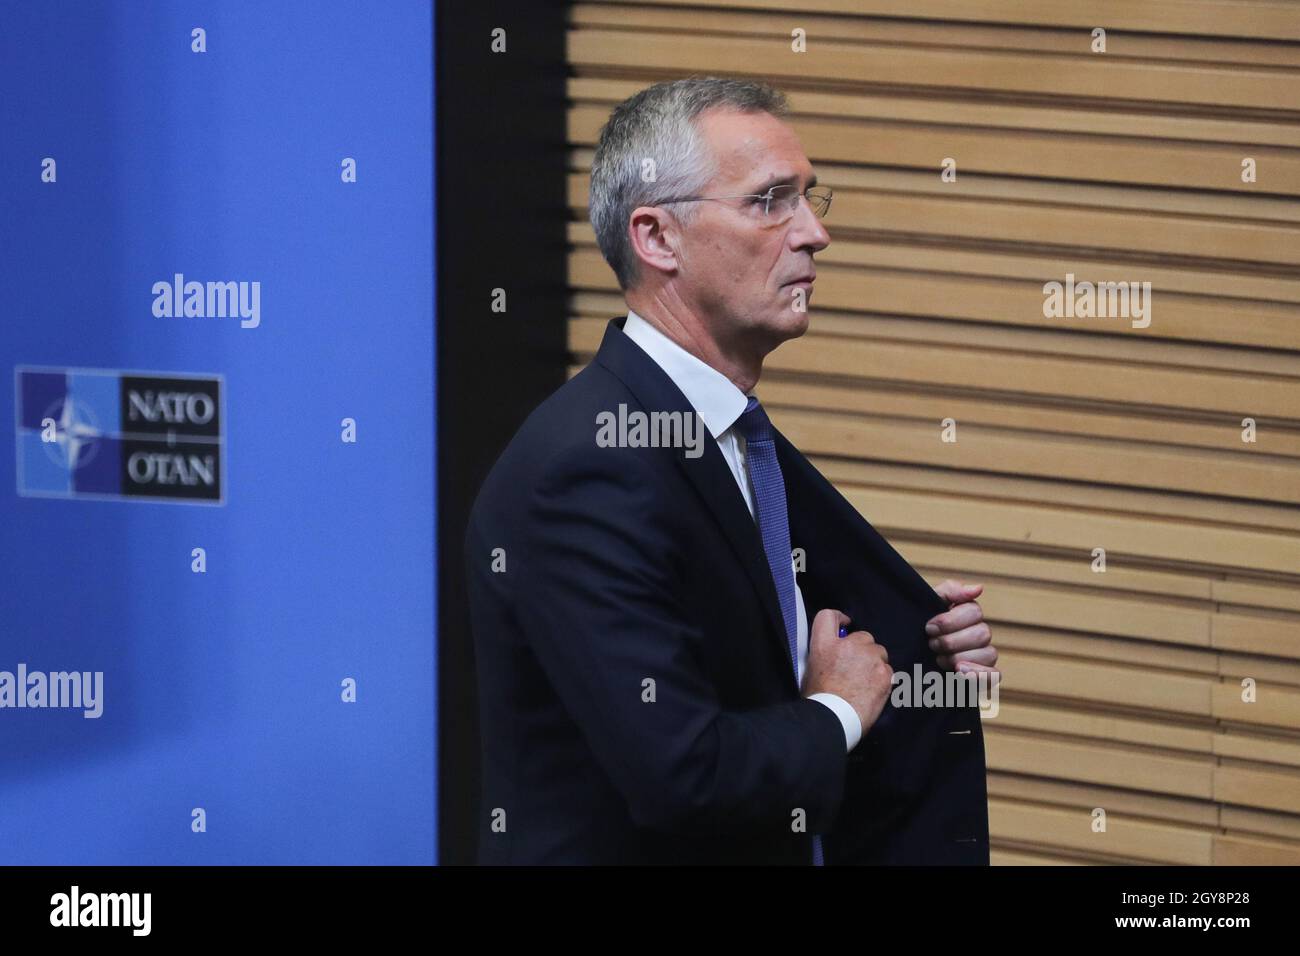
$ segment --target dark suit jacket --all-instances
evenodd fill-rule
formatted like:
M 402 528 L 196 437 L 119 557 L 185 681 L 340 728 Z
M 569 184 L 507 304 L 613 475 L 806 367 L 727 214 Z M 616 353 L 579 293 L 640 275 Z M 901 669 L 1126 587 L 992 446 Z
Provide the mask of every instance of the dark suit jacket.
M 977 709 L 892 708 L 847 755 L 841 722 L 825 705 L 802 698 L 794 679 L 779 604 L 758 531 L 718 447 L 705 431 L 703 456 L 688 459 L 681 448 L 598 447 L 597 416 L 604 411 L 694 411 L 668 376 L 625 334 L 616 318 L 591 364 L 535 409 L 493 468 L 473 508 L 465 544 L 480 696 L 483 773 L 480 860 L 485 863 L 810 863 L 812 833 L 823 833 L 826 863 L 988 863 L 984 748 Z M 948 606 L 792 445 L 778 435 L 778 456 L 786 483 L 792 543 L 807 554 L 800 581 L 810 621 L 822 607 L 837 607 L 888 649 L 894 670 L 937 669 L 922 626 Z

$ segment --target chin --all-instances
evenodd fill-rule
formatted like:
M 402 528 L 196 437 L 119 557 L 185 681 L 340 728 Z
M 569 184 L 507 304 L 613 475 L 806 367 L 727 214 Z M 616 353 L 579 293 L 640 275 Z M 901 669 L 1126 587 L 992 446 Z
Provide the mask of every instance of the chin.
M 805 312 L 796 312 L 787 308 L 782 313 L 778 321 L 773 324 L 773 330 L 780 340 L 783 341 L 803 336 L 809 327 L 809 314 Z
M 759 312 L 746 324 L 744 334 L 753 343 L 762 347 L 765 353 L 773 350 L 785 342 L 803 336 L 809 327 L 809 316 L 807 312 L 795 312 L 786 305 L 776 311 Z

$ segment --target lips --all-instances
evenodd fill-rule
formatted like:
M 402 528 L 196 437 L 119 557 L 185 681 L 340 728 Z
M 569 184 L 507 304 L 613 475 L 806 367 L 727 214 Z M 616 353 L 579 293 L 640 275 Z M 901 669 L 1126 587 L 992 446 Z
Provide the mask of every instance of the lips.
M 812 283 L 815 281 L 815 272 L 814 274 L 806 275 L 792 279 L 782 285 L 789 285 L 803 282 Z

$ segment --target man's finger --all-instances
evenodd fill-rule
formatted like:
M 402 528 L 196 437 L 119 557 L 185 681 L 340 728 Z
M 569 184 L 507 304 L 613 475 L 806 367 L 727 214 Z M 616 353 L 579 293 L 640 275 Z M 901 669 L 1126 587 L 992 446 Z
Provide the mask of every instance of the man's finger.
M 981 620 L 975 624 L 950 633 L 942 633 L 929 639 L 928 644 L 933 652 L 948 654 L 988 646 L 992 641 L 991 630 L 987 624 Z
M 966 584 L 950 578 L 943 581 L 932 589 L 951 605 L 961 603 L 972 600 L 982 592 L 983 584 Z
M 983 672 L 995 675 L 994 680 L 1000 679 L 1001 673 L 999 669 L 995 667 L 968 661 L 959 661 L 956 670 L 960 673 L 969 673 L 974 674 Z
M 960 670 L 961 664 L 968 663 L 983 667 L 995 667 L 998 657 L 998 653 L 995 647 L 987 646 L 958 652 L 936 659 L 949 662 L 946 666 L 950 669 Z
M 957 605 L 947 611 L 935 616 L 926 624 L 925 631 L 931 638 L 940 634 L 954 632 L 977 624 L 983 620 L 982 610 L 976 602 L 972 601 Z

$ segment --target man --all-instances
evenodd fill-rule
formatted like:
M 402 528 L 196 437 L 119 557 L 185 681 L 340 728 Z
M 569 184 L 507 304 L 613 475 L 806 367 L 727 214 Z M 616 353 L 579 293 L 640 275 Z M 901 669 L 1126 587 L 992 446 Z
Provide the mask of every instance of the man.
M 972 588 L 947 580 L 935 592 L 773 427 L 753 394 L 766 354 L 806 330 L 815 254 L 830 242 L 818 217 L 830 204 L 785 116 L 784 96 L 760 83 L 695 77 L 646 89 L 614 109 L 593 159 L 590 210 L 600 247 L 623 288 L 630 313 L 611 322 L 595 360 L 531 414 L 490 473 L 473 508 L 466 544 L 482 718 L 483 790 L 480 860 L 489 863 L 988 863 L 984 753 L 978 711 L 971 707 L 896 707 L 888 702 L 893 671 L 992 670 L 997 658 Z

